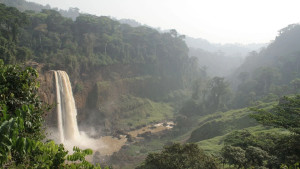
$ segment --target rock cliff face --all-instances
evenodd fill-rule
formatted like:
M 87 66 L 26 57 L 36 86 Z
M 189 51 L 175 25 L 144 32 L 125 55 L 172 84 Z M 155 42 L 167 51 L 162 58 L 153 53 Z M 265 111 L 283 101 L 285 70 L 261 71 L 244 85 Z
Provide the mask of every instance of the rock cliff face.
M 161 88 L 162 90 L 160 78 L 141 74 L 138 67 L 134 67 L 126 65 L 120 65 L 118 66 L 108 66 L 90 74 L 82 74 L 80 78 L 74 78 L 70 72 L 69 73 L 75 99 L 78 114 L 77 117 L 79 127 L 84 128 L 91 126 L 102 131 L 111 132 L 115 130 L 120 130 L 116 124 L 122 119 L 127 118 L 129 119 L 132 116 L 139 116 L 141 119 L 147 113 L 147 118 L 151 116 L 151 113 L 157 105 L 167 109 L 165 105 L 160 105 L 148 100 L 148 99 L 155 100 L 157 96 L 162 95 Z M 46 118 L 45 116 L 47 126 L 53 127 L 57 127 L 56 104 L 56 96 L 55 79 L 53 71 L 49 71 L 43 72 L 41 66 L 36 66 L 39 72 L 40 89 L 39 93 L 42 100 L 53 107 L 51 111 L 47 113 Z M 122 114 L 124 110 L 127 112 L 127 115 Z M 138 114 L 142 112 L 142 116 Z M 127 123 L 131 125 L 131 121 Z
M 45 114 L 45 117 L 46 125 L 52 127 L 57 126 L 56 119 L 57 119 L 56 112 L 55 103 L 56 105 L 56 99 L 55 90 L 56 92 L 54 75 L 53 71 L 48 71 L 44 73 L 39 72 L 39 80 L 40 84 L 39 93 L 40 98 L 46 103 L 50 105 L 52 108 L 50 111 Z
M 39 73 L 39 79 L 38 79 L 40 83 L 39 94 L 40 98 L 46 103 L 50 105 L 53 108 L 48 112 L 46 113 L 45 117 L 46 125 L 52 127 L 56 127 L 57 125 L 56 103 L 56 91 L 55 80 L 54 71 L 48 71 L 44 72 L 39 69 L 39 67 L 35 67 L 38 69 Z M 79 113 L 86 108 L 86 99 L 88 94 L 91 89 L 90 85 L 90 81 L 86 82 L 88 83 L 82 83 L 83 87 L 83 89 L 79 92 L 74 92 L 75 86 L 71 81 L 76 104 Z
M 52 127 L 57 126 L 56 121 L 56 113 L 55 104 L 56 102 L 55 89 L 56 91 L 55 86 L 54 75 L 53 71 L 45 71 L 47 72 L 42 71 L 42 67 L 45 65 L 34 62 L 30 61 L 32 62 L 27 62 L 26 65 L 34 68 L 38 71 L 39 75 L 38 80 L 40 85 L 38 93 L 41 100 L 45 103 L 51 106 L 52 108 L 50 111 L 45 113 L 45 119 L 46 125 Z

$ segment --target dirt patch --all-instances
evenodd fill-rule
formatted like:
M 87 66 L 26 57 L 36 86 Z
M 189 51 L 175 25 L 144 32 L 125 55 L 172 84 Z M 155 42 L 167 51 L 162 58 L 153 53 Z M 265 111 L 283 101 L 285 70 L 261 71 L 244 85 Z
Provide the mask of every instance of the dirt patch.
M 134 130 L 127 133 L 129 134 L 133 137 L 139 137 L 137 136 L 147 132 L 156 133 L 169 129 L 173 128 L 174 124 L 174 122 L 167 122 L 165 123 L 160 123 L 152 125 L 149 125 L 145 127 L 141 128 L 137 130 Z
M 103 143 L 103 147 L 95 151 L 99 151 L 102 156 L 109 156 L 113 154 L 115 152 L 117 152 L 126 144 L 127 140 L 126 135 L 120 135 L 120 137 L 118 138 L 110 136 L 105 136 L 100 138 L 99 141 Z M 140 129 L 128 132 L 129 135 L 131 135 L 131 137 L 138 138 L 138 135 L 141 135 L 148 132 L 149 134 L 149 132 L 152 134 L 156 133 L 173 128 L 174 124 L 173 122 L 168 122 L 164 123 L 160 123 L 152 125 L 149 125 Z M 139 139 L 141 139 L 140 136 Z

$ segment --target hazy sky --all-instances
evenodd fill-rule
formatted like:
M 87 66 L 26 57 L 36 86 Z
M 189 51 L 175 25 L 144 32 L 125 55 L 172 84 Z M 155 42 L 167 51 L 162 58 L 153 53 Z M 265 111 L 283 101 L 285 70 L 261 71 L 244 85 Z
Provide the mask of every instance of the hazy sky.
M 264 43 L 274 39 L 280 29 L 285 27 L 290 24 L 300 22 L 300 0 L 204 0 L 117 0 L 26 0 L 36 2 L 44 5 L 48 4 L 52 7 L 57 7 L 61 9 L 67 9 L 70 7 L 77 7 L 83 12 L 98 15 L 112 16 L 118 19 L 126 18 L 133 19 L 143 24 L 162 29 L 176 29 L 179 33 L 198 38 L 203 38 L 212 42 L 223 43 Z

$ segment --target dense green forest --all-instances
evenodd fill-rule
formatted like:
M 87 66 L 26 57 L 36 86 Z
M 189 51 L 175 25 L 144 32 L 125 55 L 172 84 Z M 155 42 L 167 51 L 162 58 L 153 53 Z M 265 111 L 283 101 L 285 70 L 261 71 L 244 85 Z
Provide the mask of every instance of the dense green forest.
M 72 18 L 74 21 L 79 15 L 79 9 L 77 8 L 69 8 L 68 10 L 64 10 L 56 8 L 51 8 L 50 5 L 48 5 L 44 6 L 33 2 L 30 2 L 22 0 L 12 0 L 14 1 L 8 0 L 0 0 L 0 3 L 6 4 L 5 5 L 10 7 L 14 7 L 23 12 L 27 10 L 38 12 L 40 12 L 44 9 L 50 10 L 51 9 L 58 11 L 59 13 L 65 17 Z
M 145 136 L 144 142 L 134 140 L 104 162 L 117 167 L 156 169 L 155 168 L 293 168 L 299 168 L 300 156 L 299 134 L 300 82 L 300 52 L 299 48 L 300 38 L 300 25 L 292 24 L 280 30 L 276 39 L 261 51 L 249 53 L 244 63 L 227 79 L 223 77 L 210 77 L 197 58 L 188 56 L 190 51 L 199 58 L 211 59 L 216 55 L 199 49 L 195 50 L 188 48 L 184 40 L 185 36 L 181 35 L 175 30 L 163 33 L 145 26 L 132 27 L 105 16 L 97 16 L 86 14 L 79 14 L 76 8 L 62 15 L 63 11 L 59 11 L 21 1 L 5 1 L 5 3 L 19 9 L 0 4 L 0 145 L 0 158 L 1 168 L 101 168 L 85 160 L 85 156 L 93 153 L 90 149 L 84 150 L 74 147 L 74 152 L 71 156 L 63 146 L 50 141 L 45 142 L 44 123 L 44 114 L 50 109 L 49 105 L 43 103 L 38 96 L 38 74 L 35 69 L 26 67 L 28 63 L 36 62 L 42 66 L 41 73 L 58 69 L 67 71 L 73 81 L 88 80 L 87 76 L 98 73 L 106 68 L 120 68 L 126 66 L 130 67 L 132 72 L 125 75 L 118 74 L 103 81 L 96 81 L 92 93 L 97 96 L 89 95 L 87 99 L 90 107 L 98 107 L 97 101 L 125 83 L 134 87 L 131 93 L 120 97 L 120 102 L 115 103 L 115 111 L 105 107 L 89 114 L 94 120 L 93 124 L 99 122 L 92 115 L 100 112 L 107 116 L 118 116 L 116 128 L 139 127 L 145 125 L 153 118 L 172 119 L 176 124 L 173 129 L 162 134 L 151 137 Z M 84 88 L 77 84 L 74 88 L 74 92 L 80 93 Z M 145 119 L 141 118 L 140 112 L 145 113 Z M 145 90 L 139 86 L 145 86 L 151 90 Z M 121 79 L 115 77 L 125 76 Z
M 279 35 L 274 42 L 264 49 L 259 52 L 251 52 L 241 67 L 237 69 L 233 76 L 238 80 L 237 85 L 235 90 L 237 91 L 235 102 L 237 106 L 248 106 L 251 102 L 268 97 L 271 98 L 277 98 L 282 96 L 299 92 L 299 79 L 300 75 L 299 68 L 300 58 L 298 46 L 299 42 L 299 36 L 300 26 L 297 24 L 293 24 L 284 28 L 279 31 Z
M 134 28 L 128 25 L 120 23 L 107 17 L 101 17 L 85 14 L 78 16 L 75 21 L 64 17 L 56 10 L 43 9 L 39 12 L 29 11 L 21 12 L 15 8 L 0 4 L 1 22 L 0 33 L 1 37 L 1 68 L 3 81 L 1 87 L 1 100 L 3 104 L 1 108 L 2 145 L 6 147 L 2 148 L 3 159 L 1 165 L 7 168 L 35 166 L 39 168 L 48 167 L 52 168 L 73 166 L 72 161 L 80 160 L 79 167 L 84 168 L 88 166 L 93 167 L 90 163 L 84 160 L 84 156 L 91 154 L 91 150 L 81 150 L 75 147 L 73 155 L 68 155 L 62 145 L 56 145 L 52 142 L 43 143 L 44 135 L 42 128 L 44 114 L 48 111 L 37 97 L 37 71 L 25 68 L 26 63 L 36 62 L 42 65 L 42 73 L 52 69 L 59 69 L 66 70 L 73 79 L 81 79 L 82 75 L 94 73 L 105 67 L 113 65 L 128 65 L 136 68 L 141 77 L 153 76 L 160 81 L 161 92 L 167 93 L 172 90 L 188 87 L 193 74 L 201 72 L 196 68 L 196 64 L 188 56 L 188 49 L 182 38 L 174 29 L 167 33 L 162 33 L 147 27 L 138 27 Z M 10 92 L 18 88 L 16 95 Z M 24 98 L 30 98 L 35 99 L 28 101 Z M 24 66 L 13 66 L 20 63 Z M 23 110 L 31 114 L 26 115 Z M 17 128 L 21 129 L 18 134 Z M 19 85 L 10 86 L 15 83 Z M 34 119 L 38 121 L 27 121 Z M 28 130 L 25 125 L 30 126 Z M 150 102 L 150 106 L 155 103 Z M 13 98 L 16 96 L 21 98 Z
M 69 155 L 62 144 L 58 145 L 51 141 L 44 142 L 45 134 L 43 128 L 44 113 L 49 109 L 49 105 L 44 104 L 38 97 L 37 93 L 38 85 L 37 79 L 38 75 L 37 71 L 29 67 L 26 68 L 14 65 L 5 65 L 1 59 L 0 62 L 0 71 L 1 75 L 0 82 L 0 116 L 0 150 L 1 154 L 0 161 L 1 168 L 102 168 L 98 165 L 95 166 L 89 162 L 85 160 L 85 156 L 93 153 L 91 149 L 82 150 L 74 146 L 74 153 Z
M 32 11 L 20 12 L 16 9 L 1 5 L 2 18 L 1 23 L 1 43 L 3 48 L 1 54 L 1 59 L 10 64 L 24 62 L 32 60 L 45 64 L 44 70 L 57 69 L 63 69 L 70 73 L 73 78 L 79 77 L 83 74 L 93 72 L 104 66 L 118 64 L 123 64 L 134 65 L 139 68 L 142 75 L 160 76 L 163 84 L 170 89 L 174 89 L 186 86 L 189 82 L 192 74 L 196 69 L 196 64 L 193 59 L 188 57 L 188 49 L 183 40 L 183 36 L 179 35 L 175 30 L 162 34 L 155 30 L 147 27 L 137 27 L 133 28 L 128 25 L 120 23 L 104 16 L 99 17 L 82 13 L 75 21 L 64 17 L 57 11 L 44 9 L 39 14 Z
M 182 125 L 182 127 L 176 126 L 178 132 L 190 132 L 189 142 L 195 142 L 207 151 L 218 156 L 223 163 L 238 168 L 264 167 L 269 168 L 277 168 L 290 166 L 290 168 L 295 168 L 299 167 L 299 147 L 298 142 L 299 140 L 297 132 L 299 118 L 299 96 L 294 96 L 299 93 L 299 64 L 300 58 L 298 45 L 299 43 L 300 27 L 297 23 L 286 27 L 279 31 L 279 34 L 273 42 L 267 47 L 258 52 L 251 52 L 248 56 L 243 64 L 227 80 L 217 77 L 207 81 L 199 80 L 193 89 L 193 94 L 191 98 L 183 107 L 180 112 L 181 116 L 178 120 L 177 125 Z M 275 130 L 269 127 L 265 128 L 260 125 L 271 126 L 279 129 Z

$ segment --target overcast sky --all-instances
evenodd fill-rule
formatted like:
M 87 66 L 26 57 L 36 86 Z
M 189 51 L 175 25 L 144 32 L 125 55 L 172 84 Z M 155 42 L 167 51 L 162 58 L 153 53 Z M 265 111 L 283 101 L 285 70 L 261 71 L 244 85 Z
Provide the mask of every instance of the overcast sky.
M 167 29 L 176 29 L 179 33 L 198 38 L 203 38 L 216 43 L 266 43 L 275 38 L 277 34 L 278 30 L 285 27 L 290 24 L 300 22 L 300 0 L 204 0 L 117 0 L 26 0 L 36 2 L 44 5 L 48 4 L 52 7 L 57 7 L 61 9 L 67 9 L 70 7 L 77 7 L 83 12 L 98 15 L 112 16 L 118 19 L 126 18 L 135 20 L 139 22 L 156 28 Z

